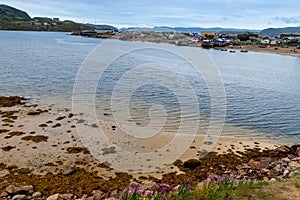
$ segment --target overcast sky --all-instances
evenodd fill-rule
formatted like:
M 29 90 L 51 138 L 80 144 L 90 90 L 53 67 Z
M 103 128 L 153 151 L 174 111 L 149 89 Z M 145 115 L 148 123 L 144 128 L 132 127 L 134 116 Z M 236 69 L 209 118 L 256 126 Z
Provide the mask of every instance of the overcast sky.
M 0 4 L 6 4 L 25 11 L 32 17 L 40 16 L 47 17 L 58 17 L 62 20 L 70 19 L 78 22 L 104 24 L 109 24 L 117 27 L 142 26 L 147 27 L 160 26 L 211 27 L 243 28 L 260 29 L 272 27 L 300 26 L 299 0 L 191 0 L 187 1 L 179 0 L 59 0 L 55 1 L 51 0 L 0 0 Z

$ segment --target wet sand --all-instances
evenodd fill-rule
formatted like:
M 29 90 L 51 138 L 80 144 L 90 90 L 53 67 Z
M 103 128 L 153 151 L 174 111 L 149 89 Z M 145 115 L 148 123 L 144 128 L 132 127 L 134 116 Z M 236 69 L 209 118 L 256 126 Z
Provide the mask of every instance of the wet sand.
M 48 172 L 54 173 L 59 171 L 60 166 L 65 165 L 77 165 L 82 166 L 83 162 L 86 169 L 98 171 L 99 175 L 104 178 L 108 178 L 114 175 L 112 171 L 97 167 L 101 162 L 97 161 L 90 153 L 84 153 L 85 146 L 82 143 L 77 131 L 76 126 L 87 126 L 87 130 L 94 129 L 97 131 L 99 127 L 88 122 L 84 116 L 78 115 L 73 113 L 67 109 L 58 111 L 53 109 L 44 110 L 37 107 L 28 106 L 15 106 L 7 108 L 1 108 L 0 145 L 2 158 L 1 162 L 7 165 L 15 165 L 19 167 L 32 169 L 36 174 L 44 174 Z M 221 153 L 225 153 L 230 149 L 234 151 L 242 151 L 248 148 L 259 148 L 261 149 L 278 147 L 282 142 L 270 139 L 263 134 L 232 126 L 226 125 L 220 137 L 216 138 L 217 143 L 211 150 Z M 112 143 L 129 150 L 133 149 L 137 152 L 151 152 L 166 146 L 175 137 L 171 132 L 164 133 L 152 138 L 148 138 L 144 140 L 132 141 L 130 145 L 121 144 L 126 140 L 122 136 L 122 132 L 118 126 L 114 122 L 110 116 L 103 115 L 103 119 L 100 120 L 100 124 L 105 131 Z M 175 156 L 182 154 L 179 158 L 183 161 L 193 158 L 199 157 L 199 151 L 202 147 L 205 135 L 194 136 L 184 135 L 176 135 L 177 138 L 190 142 L 190 145 L 185 152 L 177 152 L 175 146 L 169 148 L 174 148 L 175 150 L 165 155 L 177 157 Z M 50 163 L 61 163 L 63 165 L 52 166 Z M 80 148 L 73 152 L 69 150 L 74 147 Z M 160 171 L 169 172 L 168 168 Z M 150 163 L 139 163 L 144 166 Z M 162 161 L 166 158 L 162 157 L 158 162 Z M 157 176 L 158 172 L 153 172 L 153 175 Z M 173 163 L 165 163 L 171 166 Z M 209 140 L 213 138 L 205 138 Z M 102 151 L 108 151 L 107 149 Z
M 64 192 L 72 182 L 80 178 L 86 186 L 81 192 L 77 192 L 78 187 L 84 187 L 78 183 L 72 193 L 82 195 L 98 186 L 104 191 L 116 189 L 122 189 L 131 181 L 146 182 L 153 179 L 160 179 L 167 174 L 173 172 L 177 174 L 183 174 L 173 162 L 177 160 L 186 161 L 190 159 L 196 159 L 208 153 L 201 150 L 205 145 L 210 147 L 213 152 L 224 153 L 242 151 L 253 148 L 262 150 L 275 148 L 286 142 L 271 139 L 265 134 L 255 132 L 226 124 L 220 137 L 214 138 L 200 134 L 196 136 L 184 135 L 174 135 L 170 131 L 151 138 L 136 140 L 128 140 L 128 136 L 123 136 L 120 128 L 109 115 L 103 113 L 99 120 L 99 124 L 109 139 L 111 144 L 99 147 L 100 154 L 106 158 L 111 157 L 111 160 L 98 160 L 92 155 L 90 146 L 85 146 L 78 133 L 79 127 L 83 127 L 85 131 L 92 130 L 97 132 L 100 128 L 82 113 L 74 113 L 67 108 L 56 109 L 52 107 L 47 109 L 34 105 L 18 105 L 11 107 L 0 107 L 0 149 L 1 153 L 0 170 L 0 179 L 8 181 L 0 183 L 0 191 L 10 184 L 16 184 L 15 180 L 24 179 L 27 184 L 32 184 L 41 191 L 49 195 L 60 191 Z M 125 161 L 122 157 L 115 158 L 119 153 L 114 145 L 129 152 L 132 157 L 141 156 L 148 152 L 157 152 L 152 159 L 142 159 L 138 162 L 134 159 Z M 133 170 L 125 172 L 121 169 L 112 169 L 114 165 L 110 166 L 116 159 L 121 166 L 130 163 Z M 179 142 L 167 146 L 176 137 Z M 57 185 L 50 183 L 49 179 L 57 180 Z M 186 145 L 186 151 L 182 151 L 181 145 Z M 18 169 L 16 177 L 14 169 Z M 43 177 L 46 182 L 39 181 Z M 130 169 L 127 165 L 123 169 Z M 45 189 L 45 185 L 52 188 Z

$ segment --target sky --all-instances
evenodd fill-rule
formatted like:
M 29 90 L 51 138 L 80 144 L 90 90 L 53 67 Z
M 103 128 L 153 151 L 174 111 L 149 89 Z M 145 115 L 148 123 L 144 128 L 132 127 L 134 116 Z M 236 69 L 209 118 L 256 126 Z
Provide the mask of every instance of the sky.
M 49 0 L 0 0 L 0 4 L 5 4 L 25 11 L 32 17 L 57 17 L 61 20 L 72 20 L 77 22 L 86 23 L 107 24 L 115 26 L 118 28 L 127 27 L 150 27 L 159 26 L 182 27 L 212 27 L 235 28 L 262 29 L 272 27 L 285 27 L 300 26 L 299 0 L 191 0 L 187 1 L 181 0 L 61 0 L 57 1 Z

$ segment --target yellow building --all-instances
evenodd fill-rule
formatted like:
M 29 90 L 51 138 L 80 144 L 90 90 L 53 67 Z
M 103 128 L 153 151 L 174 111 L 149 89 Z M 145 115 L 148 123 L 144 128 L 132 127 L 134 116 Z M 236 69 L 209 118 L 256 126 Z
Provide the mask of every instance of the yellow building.
M 218 37 L 215 32 L 201 32 L 201 37 L 204 38 L 209 38 L 214 39 L 218 38 Z

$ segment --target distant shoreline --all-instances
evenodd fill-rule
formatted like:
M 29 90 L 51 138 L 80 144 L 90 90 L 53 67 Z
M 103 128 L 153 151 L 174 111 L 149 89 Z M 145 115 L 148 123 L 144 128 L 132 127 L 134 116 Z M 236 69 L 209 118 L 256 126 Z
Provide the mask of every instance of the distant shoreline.
M 229 46 L 221 47 L 212 47 L 211 49 L 219 50 L 224 49 L 228 51 L 232 50 L 237 51 L 243 50 L 253 52 L 261 52 L 272 53 L 281 55 L 292 56 L 300 57 L 300 50 L 295 47 L 288 46 L 285 48 L 278 46 L 267 46 L 263 48 L 262 48 L 258 46 L 249 45 L 245 45 L 243 49 L 238 46 L 234 46 L 230 47 Z M 127 41 L 139 41 L 143 42 L 162 43 L 171 44 L 176 45 L 176 40 L 163 40 L 161 39 L 159 40 L 155 38 L 141 38 L 127 39 L 123 39 L 118 35 L 114 35 L 116 36 L 106 37 L 92 37 L 90 38 L 101 39 L 113 39 Z M 55 32 L 64 33 L 72 33 L 72 31 L 62 31 L 46 30 L 48 31 L 40 30 L 10 30 L 0 29 L 0 31 L 4 31 L 27 32 L 47 32 L 51 33 Z M 196 47 L 201 47 L 201 43 L 192 43 L 188 45 L 185 46 Z M 277 47 L 277 50 L 274 49 Z M 78 35 L 74 35 L 72 36 L 76 36 Z
M 261 48 L 258 46 L 256 47 L 252 45 L 245 45 L 244 48 L 240 48 L 239 46 L 232 46 L 232 48 L 228 47 L 230 46 L 220 47 L 213 47 L 210 49 L 218 50 L 225 49 L 228 51 L 232 50 L 237 51 L 244 50 L 254 52 L 260 52 L 273 53 L 281 55 L 295 56 L 300 57 L 300 49 L 296 49 L 296 47 L 293 47 L 287 46 L 287 48 L 283 48 L 278 46 L 273 46 L 262 48 Z M 164 43 L 176 45 L 176 41 L 174 40 L 158 40 L 154 38 L 142 38 L 128 39 L 124 40 L 117 36 L 114 36 L 110 39 L 115 39 L 127 41 L 136 41 L 147 42 L 160 43 Z M 194 43 L 185 46 L 196 47 L 201 47 L 200 44 L 201 43 Z M 277 50 L 274 49 L 277 47 Z

